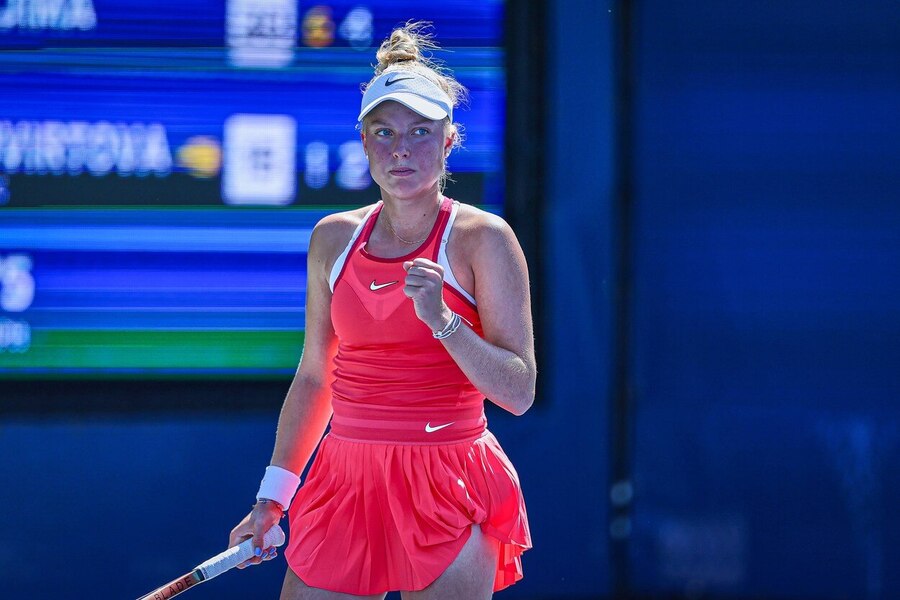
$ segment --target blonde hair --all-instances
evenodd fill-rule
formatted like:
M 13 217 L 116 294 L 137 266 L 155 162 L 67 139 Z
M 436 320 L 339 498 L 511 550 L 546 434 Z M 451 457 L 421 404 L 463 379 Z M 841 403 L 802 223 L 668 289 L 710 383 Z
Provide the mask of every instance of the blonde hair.
M 377 78 L 386 72 L 409 71 L 425 77 L 434 83 L 448 95 L 454 108 L 468 102 L 468 90 L 455 79 L 451 73 L 433 58 L 432 51 L 441 49 L 434 40 L 431 23 L 423 21 L 414 21 L 393 30 L 388 38 L 382 42 L 376 54 L 377 64 L 374 69 L 374 75 L 370 81 L 362 86 L 363 91 Z M 451 150 L 461 148 L 464 140 L 464 129 L 461 124 L 445 118 L 445 134 L 454 134 Z M 447 166 L 447 158 L 445 155 L 440 182 L 442 192 L 447 181 L 452 181 Z

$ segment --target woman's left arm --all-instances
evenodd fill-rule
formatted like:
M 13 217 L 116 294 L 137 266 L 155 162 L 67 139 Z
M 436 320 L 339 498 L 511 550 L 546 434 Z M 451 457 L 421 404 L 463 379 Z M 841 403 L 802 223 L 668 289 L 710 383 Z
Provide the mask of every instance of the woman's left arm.
M 514 233 L 507 223 L 498 217 L 484 213 L 477 218 L 477 226 L 467 235 L 466 246 L 474 278 L 474 293 L 484 334 L 482 339 L 463 321 L 457 331 L 442 341 L 446 349 L 475 387 L 493 402 L 513 414 L 521 415 L 532 405 L 535 393 L 536 370 L 529 284 L 526 260 Z M 417 316 L 434 331 L 442 331 L 454 316 L 442 297 L 443 271 L 441 266 L 426 259 L 419 258 L 403 264 L 407 271 L 405 293 L 414 301 Z

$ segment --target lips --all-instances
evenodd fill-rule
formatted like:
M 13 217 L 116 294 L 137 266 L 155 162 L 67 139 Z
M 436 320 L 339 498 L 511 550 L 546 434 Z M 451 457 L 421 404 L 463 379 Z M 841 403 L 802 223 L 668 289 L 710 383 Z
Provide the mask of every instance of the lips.
M 403 167 L 397 167 L 390 170 L 389 173 L 395 176 L 404 176 L 411 175 L 415 171 L 409 168 Z

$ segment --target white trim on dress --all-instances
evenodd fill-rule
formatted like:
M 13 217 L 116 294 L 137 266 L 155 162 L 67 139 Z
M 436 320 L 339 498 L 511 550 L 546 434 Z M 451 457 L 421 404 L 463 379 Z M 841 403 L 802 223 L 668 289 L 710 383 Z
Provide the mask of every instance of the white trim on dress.
M 329 278 L 329 286 L 333 294 L 335 283 L 341 272 L 351 249 L 355 243 L 365 226 L 371 216 L 381 203 L 380 200 L 369 210 L 354 232 L 348 243 L 333 265 Z
M 444 268 L 444 282 L 452 287 L 475 306 L 476 301 L 458 282 L 454 275 L 450 266 L 446 250 L 451 230 L 459 209 L 459 202 L 453 201 L 451 213 L 443 233 L 438 252 L 438 263 Z

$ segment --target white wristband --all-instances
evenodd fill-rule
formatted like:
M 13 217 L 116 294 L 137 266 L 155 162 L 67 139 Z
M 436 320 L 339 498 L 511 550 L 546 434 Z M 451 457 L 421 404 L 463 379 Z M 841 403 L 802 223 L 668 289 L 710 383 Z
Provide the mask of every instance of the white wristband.
M 286 512 L 300 484 L 300 477 L 290 471 L 274 465 L 271 465 L 266 468 L 265 473 L 260 485 L 256 498 L 273 500 L 282 506 Z

